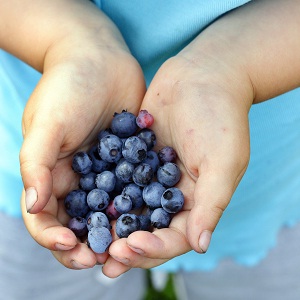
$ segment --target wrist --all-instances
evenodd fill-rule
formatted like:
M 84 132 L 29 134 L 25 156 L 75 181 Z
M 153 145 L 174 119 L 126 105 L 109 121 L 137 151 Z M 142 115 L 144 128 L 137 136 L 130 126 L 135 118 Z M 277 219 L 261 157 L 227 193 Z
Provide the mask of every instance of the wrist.
M 255 97 L 251 80 L 241 61 L 236 57 L 230 47 L 227 47 L 224 43 L 220 43 L 215 37 L 207 37 L 203 38 L 199 36 L 189 45 L 178 54 L 178 57 L 187 65 L 192 67 L 189 69 L 196 69 L 196 75 L 194 75 L 198 84 L 208 86 L 211 91 L 215 90 L 215 91 L 225 96 L 222 98 L 232 101 L 232 105 L 237 105 L 248 112 L 249 111 Z
M 113 24 L 107 24 L 97 27 L 82 26 L 81 24 L 77 24 L 72 31 L 55 40 L 46 50 L 42 68 L 44 71 L 57 65 L 69 63 L 76 64 L 84 63 L 84 65 L 88 65 L 89 62 L 93 64 L 98 63 L 107 63 L 108 57 L 119 56 L 129 56 L 130 54 L 128 48 L 119 32 L 114 26 Z
M 249 90 L 249 96 L 252 92 L 252 103 L 258 103 L 272 98 L 300 86 L 299 73 L 300 69 L 299 56 L 300 44 L 299 39 L 295 38 L 296 32 L 300 28 L 299 15 L 300 17 L 299 1 L 290 0 L 286 1 L 279 0 L 271 1 L 264 0 L 262 1 L 252 1 L 226 14 L 213 23 L 196 38 L 191 44 L 191 52 L 192 58 L 198 60 L 206 66 L 212 61 L 217 71 L 222 74 L 222 69 L 226 71 L 224 75 L 229 76 L 236 88 Z

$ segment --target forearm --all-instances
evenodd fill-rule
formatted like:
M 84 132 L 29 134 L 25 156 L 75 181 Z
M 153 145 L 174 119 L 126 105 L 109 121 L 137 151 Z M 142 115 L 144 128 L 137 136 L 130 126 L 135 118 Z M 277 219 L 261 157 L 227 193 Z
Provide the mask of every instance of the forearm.
M 236 91 L 243 97 L 254 103 L 266 100 L 300 86 L 300 40 L 299 36 L 300 30 L 300 0 L 263 0 L 261 1 L 254 1 L 227 14 L 215 22 L 199 35 L 191 45 L 191 51 L 183 51 L 182 55 L 202 67 L 211 68 L 216 72 L 216 77 L 224 75 L 228 77 L 228 84 L 235 85 Z
M 87 47 L 87 53 L 94 54 L 93 51 L 102 47 L 123 47 L 127 49 L 118 31 L 109 19 L 99 10 L 95 8 L 93 4 L 86 0 L 53 0 L 49 1 L 39 0 L 11 0 L 11 1 L 0 1 L 0 47 L 16 56 L 38 70 L 42 72 L 48 64 L 54 64 L 58 61 L 66 60 L 70 55 L 79 56 L 82 52 L 82 48 Z

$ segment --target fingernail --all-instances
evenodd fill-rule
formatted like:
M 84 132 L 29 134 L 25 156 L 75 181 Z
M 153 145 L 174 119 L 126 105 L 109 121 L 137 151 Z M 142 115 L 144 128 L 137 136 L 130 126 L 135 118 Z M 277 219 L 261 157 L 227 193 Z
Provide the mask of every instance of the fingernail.
M 128 245 L 131 250 L 141 255 L 144 255 L 145 253 L 142 249 L 136 248 L 129 245 Z
M 25 195 L 25 199 L 26 209 L 29 214 L 31 210 L 37 201 L 38 199 L 38 197 L 36 189 L 33 187 L 29 187 L 31 188 L 26 189 Z
M 127 265 L 129 264 L 129 259 L 125 258 L 121 258 L 114 256 L 111 255 L 112 258 L 121 263 Z
M 74 269 L 79 269 L 77 270 L 83 269 L 87 269 L 92 267 L 85 265 L 84 265 L 74 260 L 73 261 L 72 259 L 71 264 Z
M 206 230 L 204 230 L 201 234 L 199 240 L 199 246 L 203 254 L 204 253 L 207 251 L 207 250 L 209 246 L 211 239 L 212 233 L 210 231 Z
M 56 250 L 63 251 L 69 250 L 74 248 L 74 246 L 68 246 L 60 243 L 56 243 L 55 246 Z

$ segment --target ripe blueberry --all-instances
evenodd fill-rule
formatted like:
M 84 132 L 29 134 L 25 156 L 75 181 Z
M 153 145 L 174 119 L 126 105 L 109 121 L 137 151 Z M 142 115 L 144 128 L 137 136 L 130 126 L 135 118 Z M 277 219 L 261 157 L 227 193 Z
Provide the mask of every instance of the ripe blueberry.
M 97 188 L 90 191 L 87 196 L 87 203 L 91 210 L 96 211 L 100 211 L 105 210 L 109 203 L 110 199 L 108 193 L 103 190 Z
M 118 212 L 122 214 L 127 213 L 132 209 L 132 202 L 130 197 L 129 196 L 120 194 L 115 197 L 113 201 L 114 203 L 115 208 Z
M 95 146 L 92 147 L 88 153 L 90 155 L 92 162 L 92 171 L 96 173 L 100 173 L 106 170 L 109 170 L 111 166 L 111 163 L 108 162 L 101 159 L 98 152 L 98 148 L 96 144 Z
M 132 182 L 133 179 L 132 178 L 133 172 L 135 168 L 135 164 L 132 163 L 123 158 L 118 163 L 115 169 L 115 173 L 117 178 L 121 180 L 121 181 L 125 183 L 129 183 Z
M 150 151 L 156 144 L 156 136 L 153 130 L 152 130 L 148 128 L 144 128 L 137 133 L 137 137 L 138 137 L 143 140 L 146 144 L 147 146 L 147 150 Z
M 139 163 L 146 158 L 147 154 L 147 146 L 145 142 L 141 139 L 136 136 L 132 136 L 127 138 L 123 146 L 122 150 L 122 154 L 124 158 L 128 161 L 132 163 Z
M 152 180 L 154 176 L 154 173 L 152 168 L 150 165 L 143 163 L 142 163 L 136 167 L 133 173 L 133 182 L 139 186 L 144 187 L 149 184 Z
M 171 215 L 166 211 L 162 208 L 156 208 L 152 213 L 150 218 L 152 226 L 155 228 L 161 229 L 162 228 L 167 228 L 169 225 L 171 221 Z
M 85 175 L 82 175 L 79 181 L 79 186 L 82 190 L 87 191 L 89 191 L 95 188 L 96 188 L 95 181 L 97 173 L 91 172 Z
M 126 185 L 122 191 L 122 195 L 128 196 L 131 199 L 132 203 L 132 210 L 139 208 L 140 208 L 143 206 L 144 202 L 142 195 L 142 188 L 134 183 L 129 183 L 131 184 Z
M 164 146 L 166 147 L 161 148 L 158 153 L 158 157 L 161 163 L 163 163 L 163 164 L 167 162 L 174 162 L 176 160 L 177 156 L 176 152 L 175 151 L 172 147 L 168 146 Z
M 157 179 L 160 183 L 166 187 L 171 187 L 177 184 L 181 177 L 181 173 L 179 168 L 175 163 L 167 162 L 162 166 L 158 168 L 157 173 Z
M 100 140 L 98 144 L 98 152 L 100 157 L 105 161 L 111 163 L 116 163 L 121 159 L 122 155 L 122 147 L 123 143 L 121 139 L 115 135 L 110 134 L 112 135 L 107 135 Z
M 81 174 L 86 174 L 92 171 L 92 161 L 90 157 L 86 152 L 82 151 L 79 152 L 77 152 L 73 157 L 72 164 L 72 168 L 74 172 Z
M 85 217 L 89 210 L 90 210 L 88 205 L 87 202 L 87 193 L 84 191 L 80 189 L 76 190 L 74 190 L 68 193 L 64 201 L 64 205 L 67 212 L 69 216 L 74 217 Z
M 103 172 L 97 175 L 95 181 L 95 183 L 98 189 L 101 189 L 107 192 L 108 193 L 113 191 L 115 187 L 116 181 L 116 177 L 114 173 L 110 171 L 103 171 Z
M 143 198 L 145 203 L 148 207 L 152 209 L 156 208 L 161 207 L 161 198 L 166 189 L 161 183 L 157 182 L 151 182 L 150 184 L 144 187 L 143 192 Z
M 136 119 L 135 115 L 131 113 L 124 110 L 120 113 L 115 113 L 112 120 L 111 125 L 111 129 L 114 134 L 121 138 L 126 138 L 134 134 L 138 128 L 137 124 L 136 123 Z
M 88 231 L 87 227 L 87 223 L 85 218 L 81 217 L 77 216 L 79 217 L 73 217 L 73 218 L 69 220 L 68 224 L 68 228 L 72 230 L 77 237 L 82 237 L 86 235 Z
M 127 237 L 132 233 L 141 229 L 141 225 L 140 221 L 137 215 L 133 214 L 123 214 L 117 219 L 116 226 L 116 233 L 118 237 L 122 238 Z
M 175 187 L 171 187 L 173 188 L 169 188 L 162 194 L 161 201 L 162 208 L 164 208 L 167 212 L 171 213 L 175 213 L 179 212 L 182 208 L 184 203 L 184 197 L 182 191 Z
M 104 253 L 112 242 L 112 236 L 110 230 L 105 227 L 92 227 L 90 231 L 89 229 L 87 243 L 90 248 L 96 253 Z
M 159 166 L 160 166 L 160 162 L 158 156 L 156 152 L 152 150 L 151 150 L 147 152 L 147 156 L 146 157 L 142 162 L 143 163 L 149 164 L 152 168 L 154 173 L 156 173 Z
M 86 220 L 87 225 L 87 229 L 89 230 L 93 227 L 106 227 L 107 229 L 111 229 L 111 225 L 110 225 L 108 217 L 102 212 L 92 212 Z

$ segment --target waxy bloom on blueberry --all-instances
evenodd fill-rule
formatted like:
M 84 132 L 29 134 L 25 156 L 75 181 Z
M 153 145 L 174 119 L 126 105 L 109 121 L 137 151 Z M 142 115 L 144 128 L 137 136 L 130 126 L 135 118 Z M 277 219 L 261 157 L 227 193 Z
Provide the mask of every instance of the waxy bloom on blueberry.
M 64 200 L 65 210 L 71 218 L 67 226 L 83 241 L 87 239 L 87 245 L 96 253 L 104 253 L 112 242 L 112 234 L 110 230 L 114 230 L 118 238 L 126 238 L 132 233 L 138 230 L 150 230 L 168 227 L 174 214 L 182 209 L 184 202 L 183 194 L 178 188 L 174 187 L 180 179 L 181 175 L 179 167 L 175 164 L 176 152 L 172 147 L 162 147 L 158 153 L 153 149 L 156 144 L 156 133 L 149 128 L 153 123 L 154 117 L 146 110 L 141 110 L 137 117 L 124 109 L 121 113 L 115 113 L 111 123 L 111 127 L 100 131 L 96 137 L 97 141 L 87 152 L 80 151 L 73 156 L 72 168 L 79 176 L 79 188 L 68 193 Z M 112 220 L 116 220 L 113 229 Z

